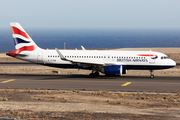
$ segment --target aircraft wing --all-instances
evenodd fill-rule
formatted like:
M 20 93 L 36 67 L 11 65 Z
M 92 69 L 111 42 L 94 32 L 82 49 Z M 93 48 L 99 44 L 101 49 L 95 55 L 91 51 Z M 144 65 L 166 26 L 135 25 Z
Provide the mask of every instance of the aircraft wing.
M 60 51 L 56 48 L 55 49 L 60 57 L 61 60 L 69 61 L 73 63 L 85 65 L 92 66 L 101 66 L 110 65 L 114 65 L 114 63 L 105 63 L 99 62 L 89 61 L 75 60 L 70 60 L 64 57 Z

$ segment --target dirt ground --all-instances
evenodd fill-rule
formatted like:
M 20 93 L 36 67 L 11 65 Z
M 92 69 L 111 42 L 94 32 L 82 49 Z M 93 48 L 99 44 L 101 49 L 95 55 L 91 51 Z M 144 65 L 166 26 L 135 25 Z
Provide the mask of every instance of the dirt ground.
M 78 120 L 82 119 L 85 120 L 109 120 L 113 119 L 118 120 L 148 120 L 152 119 L 175 120 L 180 120 L 180 96 L 178 91 L 175 93 L 165 93 L 141 92 L 133 92 L 133 93 L 105 91 L 89 91 L 84 88 L 83 90 L 42 90 L 38 89 L 34 90 L 28 89 L 12 89 L 0 89 L 0 117 L 16 118 L 20 119 L 37 120 L 71 120 L 69 119 Z

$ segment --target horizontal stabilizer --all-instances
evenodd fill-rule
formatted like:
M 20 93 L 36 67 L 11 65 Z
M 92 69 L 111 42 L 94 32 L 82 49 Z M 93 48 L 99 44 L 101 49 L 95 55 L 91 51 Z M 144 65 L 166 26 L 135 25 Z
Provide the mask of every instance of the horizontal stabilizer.
M 6 53 L 6 55 L 13 57 L 18 57 L 16 56 L 25 57 L 28 56 L 26 54 L 22 54 L 12 53 L 8 52 L 10 53 Z

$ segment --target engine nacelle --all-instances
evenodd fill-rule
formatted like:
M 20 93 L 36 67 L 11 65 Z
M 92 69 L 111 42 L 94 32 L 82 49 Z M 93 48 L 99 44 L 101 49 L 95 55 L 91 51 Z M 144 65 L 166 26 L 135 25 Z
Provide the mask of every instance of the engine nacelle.
M 111 65 L 107 66 L 103 66 L 105 67 L 100 71 L 103 73 L 107 75 L 113 76 L 117 75 L 122 76 L 122 65 Z

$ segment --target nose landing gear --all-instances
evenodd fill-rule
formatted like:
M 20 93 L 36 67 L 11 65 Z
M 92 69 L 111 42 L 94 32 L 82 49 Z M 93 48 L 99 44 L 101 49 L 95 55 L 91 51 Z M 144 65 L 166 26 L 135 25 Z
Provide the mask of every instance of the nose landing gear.
M 150 76 L 151 79 L 155 78 L 154 77 L 153 70 L 150 70 L 151 75 Z

